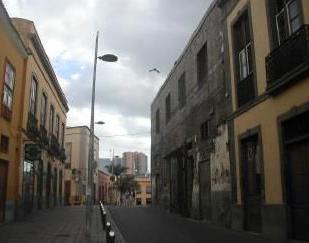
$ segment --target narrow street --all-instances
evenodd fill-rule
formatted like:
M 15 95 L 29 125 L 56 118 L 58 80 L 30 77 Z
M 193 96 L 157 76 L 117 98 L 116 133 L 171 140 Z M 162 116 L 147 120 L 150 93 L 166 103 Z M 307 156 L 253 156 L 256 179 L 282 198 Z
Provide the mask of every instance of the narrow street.
M 127 243 L 200 243 L 210 242 L 213 243 L 234 243 L 245 243 L 249 242 L 254 243 L 270 242 L 271 241 L 264 240 L 253 234 L 233 231 L 228 230 L 204 223 L 197 222 L 163 210 L 156 207 L 139 207 L 131 208 L 110 206 L 109 209 L 114 220 Z

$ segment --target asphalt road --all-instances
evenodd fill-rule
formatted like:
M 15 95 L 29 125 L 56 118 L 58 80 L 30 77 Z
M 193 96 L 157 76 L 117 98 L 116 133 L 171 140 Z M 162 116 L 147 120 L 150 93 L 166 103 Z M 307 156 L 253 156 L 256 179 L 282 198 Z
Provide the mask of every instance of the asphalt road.
M 214 243 L 222 243 L 226 242 L 237 243 L 258 243 L 271 242 L 260 238 L 256 235 L 228 230 L 205 223 L 197 222 L 163 210 L 159 208 L 155 207 L 142 208 L 142 207 L 131 208 L 112 206 L 108 207 L 115 222 L 127 243 L 205 243 L 209 242 Z

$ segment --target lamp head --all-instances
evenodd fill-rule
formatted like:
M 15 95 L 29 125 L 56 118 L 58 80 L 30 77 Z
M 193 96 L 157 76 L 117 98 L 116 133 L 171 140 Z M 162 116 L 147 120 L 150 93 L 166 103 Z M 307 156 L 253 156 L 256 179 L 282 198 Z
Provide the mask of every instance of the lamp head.
M 98 59 L 99 59 L 106 62 L 116 62 L 118 61 L 118 57 L 112 54 L 105 54 L 107 55 L 99 56 Z

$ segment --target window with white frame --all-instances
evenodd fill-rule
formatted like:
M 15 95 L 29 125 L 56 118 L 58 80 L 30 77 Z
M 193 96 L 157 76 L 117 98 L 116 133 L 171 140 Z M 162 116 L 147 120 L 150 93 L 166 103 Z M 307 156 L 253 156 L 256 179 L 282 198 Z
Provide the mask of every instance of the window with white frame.
M 36 111 L 36 107 L 37 91 L 37 81 L 33 75 L 31 83 L 30 98 L 30 113 L 33 115 L 35 115 Z
M 7 109 L 12 110 L 13 94 L 14 87 L 15 83 L 15 71 L 12 65 L 8 63 L 6 63 L 5 72 L 4 92 L 3 97 L 3 104 Z
M 277 36 L 279 45 L 286 39 L 291 35 L 297 31 L 302 25 L 301 10 L 300 12 L 299 0 L 276 0 L 276 16 L 275 16 L 277 32 Z
M 47 97 L 45 93 L 42 94 L 41 103 L 41 110 L 40 121 L 40 125 L 43 127 L 45 127 L 46 122 L 47 110 Z

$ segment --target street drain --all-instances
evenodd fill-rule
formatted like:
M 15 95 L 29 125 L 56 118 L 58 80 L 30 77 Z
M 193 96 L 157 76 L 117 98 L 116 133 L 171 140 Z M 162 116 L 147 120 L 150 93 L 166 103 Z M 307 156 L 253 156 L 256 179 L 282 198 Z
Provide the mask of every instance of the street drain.
M 57 234 L 56 237 L 60 237 L 67 238 L 71 236 L 68 234 Z

